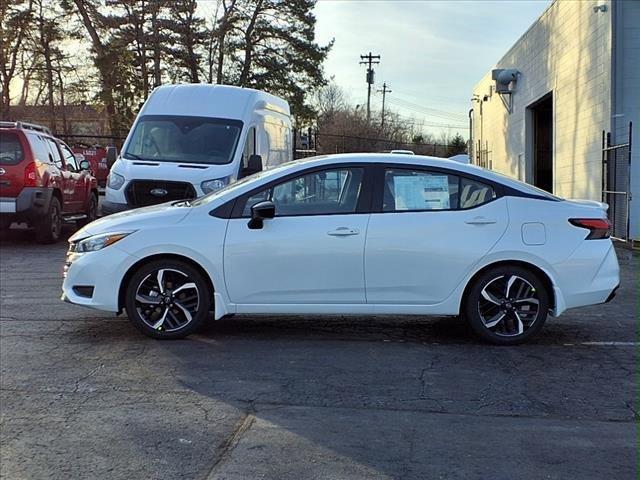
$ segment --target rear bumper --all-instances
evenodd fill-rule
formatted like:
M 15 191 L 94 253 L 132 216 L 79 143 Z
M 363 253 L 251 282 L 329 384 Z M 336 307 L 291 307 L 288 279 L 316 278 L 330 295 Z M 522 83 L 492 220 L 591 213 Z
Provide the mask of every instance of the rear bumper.
M 599 304 L 607 302 L 612 300 L 620 283 L 620 271 L 615 250 L 610 240 L 590 240 L 584 242 L 567 260 L 553 266 L 557 273 L 556 284 L 560 291 L 562 296 L 563 309 Z
M 53 189 L 49 188 L 31 187 L 24 187 L 17 197 L 0 197 L 0 215 L 11 218 L 12 221 L 32 221 L 44 216 L 48 212 L 50 203 L 53 193 Z

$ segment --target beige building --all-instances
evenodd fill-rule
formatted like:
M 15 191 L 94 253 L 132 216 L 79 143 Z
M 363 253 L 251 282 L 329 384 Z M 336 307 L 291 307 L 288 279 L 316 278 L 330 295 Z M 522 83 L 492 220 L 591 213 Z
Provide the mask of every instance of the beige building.
M 640 0 L 556 0 L 477 84 L 473 92 L 471 154 L 472 162 L 528 182 L 565 198 L 583 198 L 608 201 L 616 237 L 640 239 Z M 610 145 L 623 144 L 621 148 L 603 150 L 603 132 L 610 133 Z M 631 134 L 637 140 L 628 147 Z

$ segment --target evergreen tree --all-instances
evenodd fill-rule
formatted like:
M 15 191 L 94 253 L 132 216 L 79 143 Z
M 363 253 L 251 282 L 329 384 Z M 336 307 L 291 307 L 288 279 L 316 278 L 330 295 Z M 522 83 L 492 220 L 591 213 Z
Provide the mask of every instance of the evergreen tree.
M 459 154 L 463 154 L 467 152 L 467 144 L 463 137 L 459 133 L 455 133 L 457 134 L 448 142 L 447 152 L 448 156 L 453 156 Z

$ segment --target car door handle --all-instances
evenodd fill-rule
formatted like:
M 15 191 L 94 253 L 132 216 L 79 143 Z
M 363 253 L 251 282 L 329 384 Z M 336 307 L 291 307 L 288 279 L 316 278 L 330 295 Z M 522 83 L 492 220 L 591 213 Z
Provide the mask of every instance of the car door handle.
M 483 225 L 494 224 L 498 222 L 494 219 L 487 218 L 485 217 L 479 216 L 465 221 L 466 224 L 479 225 Z
M 360 233 L 358 229 L 345 227 L 340 227 L 336 229 L 328 232 L 327 233 L 328 235 L 333 236 L 346 236 L 357 235 Z

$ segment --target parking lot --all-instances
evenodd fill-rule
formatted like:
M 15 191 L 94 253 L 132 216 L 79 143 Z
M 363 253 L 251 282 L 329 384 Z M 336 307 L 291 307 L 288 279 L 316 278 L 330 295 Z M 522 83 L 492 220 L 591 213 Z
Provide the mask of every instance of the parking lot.
M 500 479 L 636 479 L 636 428 L 637 282 L 638 254 L 618 249 L 623 283 L 613 303 L 572 311 L 548 321 L 542 335 L 526 346 L 503 348 L 480 344 L 461 320 L 449 318 L 382 317 L 366 318 L 239 317 L 209 324 L 203 332 L 186 340 L 157 342 L 142 336 L 123 318 L 62 303 L 59 299 L 65 241 L 49 247 L 32 243 L 29 231 L 12 231 L 0 240 L 0 316 L 1 415 L 0 477 L 10 479 L 130 478 L 301 479 L 305 478 Z

